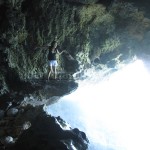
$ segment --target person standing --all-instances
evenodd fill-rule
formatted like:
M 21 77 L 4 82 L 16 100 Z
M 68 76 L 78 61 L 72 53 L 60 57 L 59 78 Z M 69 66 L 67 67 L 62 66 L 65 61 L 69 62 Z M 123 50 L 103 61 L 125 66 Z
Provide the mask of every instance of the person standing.
M 49 68 L 48 79 L 49 81 L 49 79 L 53 73 L 54 75 L 55 80 L 57 77 L 57 69 L 58 63 L 56 57 L 57 54 L 61 55 L 62 53 L 67 52 L 65 50 L 61 52 L 60 53 L 57 47 L 58 45 L 57 41 L 53 41 L 49 47 L 48 46 L 49 50 L 48 57 L 49 64 Z

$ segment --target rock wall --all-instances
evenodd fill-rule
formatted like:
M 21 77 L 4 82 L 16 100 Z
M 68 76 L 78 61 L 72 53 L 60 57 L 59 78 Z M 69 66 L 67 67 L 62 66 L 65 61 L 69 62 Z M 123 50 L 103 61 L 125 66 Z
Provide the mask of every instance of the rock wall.
M 17 108 L 11 108 L 7 111 L 3 113 L 4 114 L 2 117 L 2 112 L 0 110 L 0 128 L 0 149 L 3 150 L 20 150 L 18 149 L 27 150 L 42 150 L 40 149 L 47 150 L 51 149 L 56 150 L 72 150 L 70 149 L 86 150 L 88 146 L 89 141 L 88 140 L 85 133 L 76 128 L 72 129 L 64 120 L 59 117 L 53 117 L 48 115 L 44 112 L 42 107 L 39 107 L 35 108 L 31 106 L 23 107 L 24 106 Z
M 39 79 L 47 77 L 47 70 L 48 66 L 47 61 L 47 49 L 43 47 L 51 43 L 56 35 L 58 38 L 60 50 L 67 50 L 69 55 L 70 56 L 64 55 L 58 58 L 59 64 L 59 72 L 67 72 L 71 74 L 96 64 L 103 64 L 109 67 L 113 67 L 119 62 L 136 54 L 143 52 L 149 53 L 147 49 L 149 44 L 149 39 L 150 19 L 144 16 L 144 11 L 129 3 L 120 1 L 107 1 L 110 5 L 106 6 L 100 3 L 103 1 L 77 1 L 67 0 L 63 1 L 59 0 L 54 0 L 50 1 L 46 0 L 20 0 L 22 1 L 14 0 L 8 0 L 4 1 L 1 1 L 0 6 L 0 51 L 1 72 L 0 73 L 0 96 L 10 91 L 10 82 L 14 83 L 19 80 L 24 81 L 34 79 Z
M 46 116 L 42 110 L 38 111 L 36 107 L 39 105 L 50 104 L 57 101 L 60 97 L 73 91 L 78 86 L 73 78 L 72 73 L 81 72 L 81 79 L 85 70 L 92 67 L 99 69 L 103 69 L 103 67 L 115 68 L 120 63 L 128 60 L 132 60 L 134 56 L 141 58 L 149 58 L 150 53 L 149 49 L 150 45 L 150 22 L 149 15 L 144 14 L 144 10 L 131 3 L 119 0 L 113 1 L 93 0 L 17 0 L 0 0 L 0 127 L 4 128 L 7 123 L 8 127 L 5 131 L 0 130 L 0 148 L 5 149 L 44 149 L 43 144 L 47 146 L 45 149 L 53 148 L 58 149 L 73 149 L 71 145 L 80 150 L 88 149 L 88 141 L 85 134 L 76 129 L 72 129 L 65 131 L 60 128 L 60 120 L 63 124 L 63 119 Z M 58 38 L 60 50 L 67 50 L 68 54 L 64 54 L 58 58 L 59 65 L 60 79 L 62 78 L 61 74 L 64 75 L 63 81 L 55 81 L 47 82 L 47 58 L 48 50 L 44 47 L 51 43 L 56 35 Z M 40 132 L 46 127 L 50 134 L 52 129 L 54 124 L 56 133 L 51 136 L 45 132 Z M 26 118 L 26 113 L 21 112 L 24 104 L 24 109 L 33 114 L 32 119 L 30 117 Z M 25 132 L 22 130 L 22 126 L 30 124 L 31 121 L 31 128 Z M 13 110 L 16 116 L 8 116 L 8 112 L 13 108 L 18 108 Z M 14 133 L 15 126 L 11 127 L 12 123 L 16 123 L 19 128 Z M 11 143 L 13 147 L 9 147 L 8 143 Z M 27 104 L 34 106 L 29 108 Z M 22 116 L 23 121 L 19 122 Z M 34 142 L 31 138 L 37 139 Z M 13 139 L 16 138 L 15 145 Z M 37 119 L 39 124 L 35 121 Z M 58 129 L 59 133 L 56 131 Z

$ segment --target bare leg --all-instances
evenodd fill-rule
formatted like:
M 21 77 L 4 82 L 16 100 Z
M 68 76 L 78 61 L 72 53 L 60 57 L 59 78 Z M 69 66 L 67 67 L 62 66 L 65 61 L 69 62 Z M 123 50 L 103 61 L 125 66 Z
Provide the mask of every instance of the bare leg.
M 54 66 L 54 72 L 55 80 L 57 77 L 57 68 L 58 67 Z
M 50 66 L 50 70 L 48 76 L 48 81 L 51 75 L 52 72 L 53 74 L 53 70 L 52 66 Z

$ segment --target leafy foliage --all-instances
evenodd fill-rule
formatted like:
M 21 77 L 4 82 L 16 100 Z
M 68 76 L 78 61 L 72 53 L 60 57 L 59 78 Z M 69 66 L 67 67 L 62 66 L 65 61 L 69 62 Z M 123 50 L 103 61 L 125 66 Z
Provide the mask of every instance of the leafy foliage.
M 101 54 L 106 54 L 117 51 L 121 53 L 127 52 L 132 49 L 133 50 L 139 49 L 139 42 L 144 44 L 145 34 L 150 28 L 150 19 L 145 17 L 144 12 L 138 9 L 131 3 L 114 2 L 107 10 L 105 6 L 98 3 L 96 4 L 91 4 L 92 1 L 83 1 L 91 3 L 87 5 L 72 5 L 64 1 L 56 0 L 49 1 L 47 0 L 33 0 L 29 4 L 29 1 L 7 0 L 8 10 L 6 14 L 9 25 L 6 33 L 1 33 L 1 38 L 6 40 L 11 46 L 9 47 L 5 47 L 5 51 L 7 55 L 7 62 L 9 67 L 14 69 L 18 73 L 20 78 L 24 80 L 34 78 L 40 78 L 47 74 L 47 55 L 48 51 L 40 46 L 45 46 L 52 42 L 52 41 L 57 34 L 58 38 L 60 48 L 67 50 L 81 65 L 88 64 L 97 57 L 101 57 Z M 68 66 L 72 67 L 71 63 L 64 57 L 59 57 L 59 70 L 64 69 L 66 72 Z M 131 46 L 131 49 L 127 48 Z
M 101 52 L 104 53 L 108 53 L 113 51 L 117 49 L 117 47 L 118 49 L 120 45 L 121 47 L 121 42 L 119 38 L 120 37 L 113 36 L 115 37 L 112 37 L 108 39 L 106 39 L 104 45 L 103 43 Z
M 0 96 L 10 91 L 9 90 L 9 89 L 6 83 L 4 75 L 0 73 Z
M 105 8 L 104 6 L 99 4 L 100 5 L 96 4 L 92 4 L 94 5 L 87 5 L 86 7 L 86 5 L 81 8 L 79 12 L 80 24 L 82 28 L 84 25 L 91 25 L 91 23 L 95 25 L 99 24 L 99 23 L 103 22 L 103 18 L 102 17 L 105 13 Z

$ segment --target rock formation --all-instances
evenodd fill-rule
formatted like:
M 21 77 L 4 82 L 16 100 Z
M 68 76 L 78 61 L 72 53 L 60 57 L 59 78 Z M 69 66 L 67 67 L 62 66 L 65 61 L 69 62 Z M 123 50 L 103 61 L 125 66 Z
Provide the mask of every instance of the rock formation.
M 144 12 L 144 7 L 147 13 L 147 2 L 140 8 L 139 3 L 117 0 L 42 0 L 0 0 L 0 140 L 0 148 L 3 149 L 49 149 L 74 149 L 70 146 L 74 146 L 76 149 L 83 150 L 88 148 L 88 141 L 86 135 L 78 129 L 70 129 L 65 130 L 61 127 L 64 122 L 61 118 L 55 118 L 51 116 L 47 116 L 43 111 L 42 106 L 46 104 L 51 104 L 57 102 L 61 96 L 68 94 L 78 87 L 73 75 L 76 73 L 79 79 L 83 79 L 84 73 L 88 68 L 94 68 L 98 70 L 105 68 L 114 68 L 121 63 L 127 62 L 131 60 L 135 57 L 141 58 L 145 57 L 149 57 L 150 53 L 149 49 L 150 43 L 150 21 L 149 16 Z M 58 39 L 60 52 L 65 49 L 68 53 L 58 57 L 59 67 L 58 81 L 47 81 L 47 56 L 48 52 L 45 47 L 53 41 L 57 35 Z M 51 135 L 50 134 L 54 127 L 56 132 Z M 48 134 L 44 129 L 44 128 L 48 130 Z

